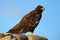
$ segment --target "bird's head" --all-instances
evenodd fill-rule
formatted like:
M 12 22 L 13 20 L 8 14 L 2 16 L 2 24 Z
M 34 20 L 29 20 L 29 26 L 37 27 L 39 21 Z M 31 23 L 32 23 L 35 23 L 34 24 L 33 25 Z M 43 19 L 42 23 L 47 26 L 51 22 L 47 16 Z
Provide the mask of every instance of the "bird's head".
M 36 10 L 40 11 L 41 12 L 46 9 L 44 7 L 39 5 L 40 6 L 37 6 Z

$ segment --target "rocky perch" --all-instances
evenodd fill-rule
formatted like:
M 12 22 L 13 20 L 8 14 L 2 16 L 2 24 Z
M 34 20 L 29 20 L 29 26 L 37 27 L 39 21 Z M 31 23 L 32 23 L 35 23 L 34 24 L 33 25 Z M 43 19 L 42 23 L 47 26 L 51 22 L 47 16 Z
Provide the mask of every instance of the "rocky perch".
M 5 33 L 6 34 L 0 33 L 0 40 L 49 40 L 47 38 L 40 36 L 34 35 L 34 36 L 21 34 L 13 34 L 7 33 L 9 34 Z

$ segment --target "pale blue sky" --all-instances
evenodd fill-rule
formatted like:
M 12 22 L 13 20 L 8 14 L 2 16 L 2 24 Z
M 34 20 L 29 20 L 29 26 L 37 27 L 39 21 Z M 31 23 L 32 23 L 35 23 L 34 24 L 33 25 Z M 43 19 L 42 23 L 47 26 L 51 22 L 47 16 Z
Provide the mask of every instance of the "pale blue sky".
M 50 40 L 60 40 L 60 0 L 24 0 L 26 1 L 22 0 L 23 1 L 19 0 L 0 0 L 0 33 L 5 33 L 6 32 L 19 22 L 20 22 L 20 21 L 24 15 L 25 15 L 36 8 L 36 6 L 41 5 L 45 7 L 45 11 L 43 11 L 42 19 L 41 20 L 39 24 L 35 30 L 34 33 L 37 35 L 44 36 L 48 38 Z

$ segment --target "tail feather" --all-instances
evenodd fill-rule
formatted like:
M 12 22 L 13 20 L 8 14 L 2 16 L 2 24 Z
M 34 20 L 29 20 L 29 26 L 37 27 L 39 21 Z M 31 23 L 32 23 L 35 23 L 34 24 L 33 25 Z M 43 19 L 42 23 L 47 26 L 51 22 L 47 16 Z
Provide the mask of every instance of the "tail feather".
M 10 29 L 12 30 L 10 30 L 6 33 L 13 33 L 13 34 L 17 33 L 17 31 Z

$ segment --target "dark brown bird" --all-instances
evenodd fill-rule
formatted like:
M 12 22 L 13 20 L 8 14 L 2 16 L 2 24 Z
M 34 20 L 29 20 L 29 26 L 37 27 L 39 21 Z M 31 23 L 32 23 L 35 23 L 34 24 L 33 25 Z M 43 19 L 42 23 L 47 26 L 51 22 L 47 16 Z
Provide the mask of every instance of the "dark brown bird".
M 21 21 L 11 29 L 6 33 L 11 33 L 16 34 L 21 33 L 32 32 L 33 33 L 35 28 L 36 28 L 39 23 L 40 20 L 42 16 L 42 13 L 44 9 L 44 7 L 39 5 L 39 6 L 36 7 L 35 10 L 32 11 L 23 17 Z

